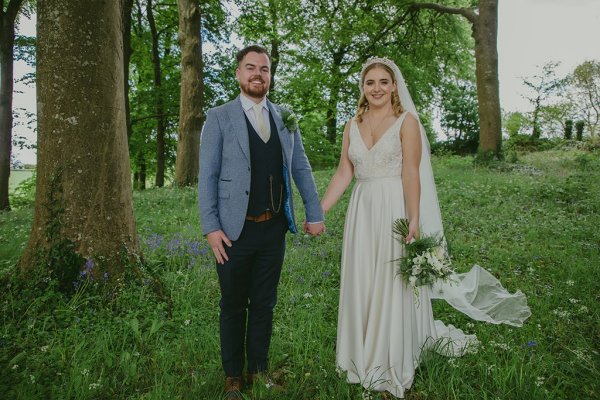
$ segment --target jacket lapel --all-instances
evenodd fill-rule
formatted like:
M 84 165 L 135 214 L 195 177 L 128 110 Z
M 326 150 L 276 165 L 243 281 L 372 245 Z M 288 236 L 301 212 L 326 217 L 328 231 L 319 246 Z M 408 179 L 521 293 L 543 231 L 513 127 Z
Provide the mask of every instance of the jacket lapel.
M 232 109 L 230 113 L 230 122 L 232 126 L 233 131 L 235 134 L 242 150 L 248 161 L 250 161 L 249 139 L 248 134 L 248 130 L 245 117 L 245 113 L 242 106 L 241 101 L 239 95 L 232 104 Z
M 289 164 L 291 161 L 291 155 L 293 144 L 292 139 L 293 135 L 285 127 L 281 115 L 279 107 L 276 106 L 267 99 L 267 104 L 270 112 L 273 117 L 275 123 L 282 148 L 285 161 Z

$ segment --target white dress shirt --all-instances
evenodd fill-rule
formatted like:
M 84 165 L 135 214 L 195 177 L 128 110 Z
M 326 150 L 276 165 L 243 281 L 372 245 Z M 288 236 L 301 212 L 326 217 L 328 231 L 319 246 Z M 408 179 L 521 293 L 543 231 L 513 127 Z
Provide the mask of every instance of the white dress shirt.
M 240 97 L 241 103 L 245 114 L 256 132 L 260 132 L 257 123 L 255 115 L 253 108 L 256 103 L 241 92 Z M 269 110 L 266 103 L 266 97 L 264 97 L 259 104 L 263 105 L 262 106 L 262 115 L 265 127 L 270 134 L 270 127 Z

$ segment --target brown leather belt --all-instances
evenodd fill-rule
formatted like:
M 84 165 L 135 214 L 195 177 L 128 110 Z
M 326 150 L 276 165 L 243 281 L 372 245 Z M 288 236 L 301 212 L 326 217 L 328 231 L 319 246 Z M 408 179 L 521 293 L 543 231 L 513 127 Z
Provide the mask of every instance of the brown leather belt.
M 253 216 L 247 215 L 245 219 L 250 221 L 257 222 L 262 222 L 267 221 L 273 218 L 275 215 L 273 212 L 269 211 L 265 211 L 265 212 L 257 216 Z

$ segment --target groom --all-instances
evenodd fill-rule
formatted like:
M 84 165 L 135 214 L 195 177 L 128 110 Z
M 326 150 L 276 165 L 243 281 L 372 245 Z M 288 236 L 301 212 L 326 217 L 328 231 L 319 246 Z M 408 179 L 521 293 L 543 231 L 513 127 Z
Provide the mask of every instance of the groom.
M 242 93 L 233 101 L 209 110 L 201 136 L 199 184 L 199 204 L 202 229 L 214 254 L 221 290 L 220 311 L 220 334 L 222 363 L 226 377 L 225 390 L 228 399 L 239 399 L 243 382 L 242 374 L 246 357 L 249 384 L 267 370 L 268 351 L 272 330 L 273 310 L 277 300 L 277 288 L 284 257 L 286 231 L 297 232 L 293 211 L 291 182 L 292 176 L 306 207 L 305 231 L 314 236 L 324 232 L 323 215 L 314 181 L 297 126 L 284 118 L 290 113 L 266 99 L 271 80 L 270 59 L 267 49 L 254 45 L 242 49 L 237 55 L 236 77 Z

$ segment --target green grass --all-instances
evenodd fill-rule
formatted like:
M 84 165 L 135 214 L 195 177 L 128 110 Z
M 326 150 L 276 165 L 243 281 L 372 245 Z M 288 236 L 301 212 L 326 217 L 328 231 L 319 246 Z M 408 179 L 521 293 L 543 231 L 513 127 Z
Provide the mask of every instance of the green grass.
M 456 269 L 463 271 L 476 263 L 492 271 L 510 291 L 519 289 L 526 293 L 533 314 L 521 329 L 471 321 L 441 302 L 433 304 L 436 317 L 477 335 L 482 345 L 477 353 L 454 359 L 425 353 L 407 399 L 600 399 L 600 189 L 598 153 L 548 151 L 525 155 L 516 166 L 502 165 L 495 169 L 474 168 L 470 158 L 446 157 L 433 159 L 446 233 Z M 220 399 L 223 377 L 220 367 L 218 331 L 219 290 L 214 265 L 199 229 L 195 190 L 166 188 L 136 192 L 134 196 L 138 229 L 149 266 L 161 279 L 173 302 L 172 314 L 144 282 L 131 282 L 109 301 L 90 292 L 68 301 L 50 290 L 19 295 L 11 288 L 2 288 L 0 338 L 0 399 Z M 316 238 L 289 234 L 275 317 L 270 369 L 283 381 L 285 392 L 273 394 L 260 387 L 244 392 L 248 399 L 361 399 L 362 388 L 347 384 L 335 371 L 335 345 L 341 244 L 345 209 L 349 194 L 328 214 L 326 235 Z M 31 208 L 0 214 L 0 273 L 15 263 L 27 239 L 32 216 Z M 321 194 L 333 171 L 318 171 L 315 175 Z

